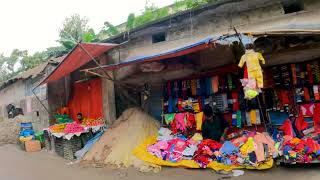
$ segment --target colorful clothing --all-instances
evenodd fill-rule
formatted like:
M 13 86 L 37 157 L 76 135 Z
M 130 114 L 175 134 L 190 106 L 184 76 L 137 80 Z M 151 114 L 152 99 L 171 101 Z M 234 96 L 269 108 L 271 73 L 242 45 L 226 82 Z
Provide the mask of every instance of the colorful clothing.
M 261 88 L 263 88 L 263 76 L 261 67 L 259 61 L 261 61 L 263 65 L 264 63 L 265 65 L 265 61 L 261 53 L 256 52 L 253 50 L 247 50 L 245 54 L 241 57 L 241 59 L 239 63 L 239 67 L 243 68 L 244 63 L 246 63 L 248 72 L 249 79 L 250 78 L 256 79 L 258 87 Z
M 256 110 L 251 110 L 250 113 L 250 118 L 251 124 L 257 124 L 257 117 Z
M 274 142 L 271 138 L 270 136 L 259 133 L 254 136 L 254 142 L 256 146 L 255 151 L 257 159 L 258 162 L 262 162 L 262 161 L 266 160 L 265 157 L 265 152 L 264 145 L 265 143 L 268 147 L 267 153 L 276 153 L 276 148 L 275 150 Z
M 201 130 L 202 129 L 202 125 L 204 118 L 204 113 L 203 112 L 199 112 L 201 113 L 197 113 L 195 116 L 196 124 L 196 130 Z
M 186 118 L 185 113 L 179 113 L 175 115 L 176 128 L 179 130 L 181 130 L 183 132 L 187 131 L 186 130 Z
M 213 93 L 217 93 L 219 90 L 219 80 L 218 76 L 214 76 L 213 78 L 212 76 L 212 87 Z

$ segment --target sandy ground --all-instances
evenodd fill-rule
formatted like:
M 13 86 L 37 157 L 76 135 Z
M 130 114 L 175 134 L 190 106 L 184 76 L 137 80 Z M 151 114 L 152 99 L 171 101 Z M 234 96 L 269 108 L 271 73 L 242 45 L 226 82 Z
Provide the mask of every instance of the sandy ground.
M 221 178 L 224 176 L 213 173 L 209 170 L 191 170 L 180 168 L 165 168 L 159 173 L 141 173 L 134 169 L 127 169 L 117 170 L 102 168 L 85 167 L 77 165 L 71 165 L 66 161 L 50 152 L 45 152 L 29 153 L 21 151 L 16 145 L 5 145 L 0 147 L 0 180 L 63 180 L 67 179 L 86 180 L 111 180 L 116 179 L 127 180 L 125 179 L 136 180 L 147 179 L 160 180 L 169 179 L 176 180 L 180 179 L 189 180 L 202 179 L 200 180 L 208 179 L 212 180 L 219 179 L 229 179 L 231 178 Z M 297 179 L 320 180 L 320 166 L 316 165 L 317 166 L 301 166 L 286 168 L 288 167 L 280 167 L 265 171 L 245 171 L 245 175 L 240 177 L 232 177 L 231 179 L 248 180 L 257 180 L 255 179 L 264 180 L 276 179 L 293 180 Z

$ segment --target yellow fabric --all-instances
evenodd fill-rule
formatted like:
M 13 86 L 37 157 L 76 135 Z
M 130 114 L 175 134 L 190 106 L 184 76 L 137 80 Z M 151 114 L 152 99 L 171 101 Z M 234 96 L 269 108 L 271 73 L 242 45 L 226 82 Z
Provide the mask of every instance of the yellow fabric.
M 191 160 L 184 160 L 174 163 L 169 161 L 165 161 L 154 156 L 147 152 L 147 148 L 148 146 L 153 144 L 157 141 L 156 137 L 152 136 L 146 139 L 143 144 L 140 145 L 133 150 L 133 154 L 138 158 L 149 163 L 161 166 L 177 167 L 194 168 L 200 168 L 198 164 L 195 161 Z M 207 167 L 212 169 L 215 170 L 222 170 L 229 171 L 235 169 L 245 169 L 243 168 L 250 169 L 254 169 L 261 170 L 268 169 L 272 168 L 273 164 L 273 160 L 271 158 L 271 160 L 264 163 L 259 164 L 257 167 L 247 166 L 249 167 L 241 166 L 228 166 L 221 163 L 219 163 L 215 161 L 210 163 Z
M 245 144 L 241 146 L 240 151 L 242 155 L 247 156 L 248 156 L 248 153 L 250 153 L 254 151 L 255 150 L 254 147 L 254 141 L 252 137 L 248 138 L 248 140 Z
M 193 103 L 193 108 L 194 112 L 197 112 L 195 113 L 200 112 L 200 107 L 199 103 Z
M 251 110 L 250 113 L 250 119 L 252 124 L 257 124 L 257 120 L 256 111 L 255 110 Z
M 203 140 L 203 138 L 201 134 L 199 133 L 195 133 L 191 139 L 195 141 L 199 141 Z
M 261 61 L 263 65 L 264 63 L 265 65 L 265 60 L 262 55 L 262 54 L 253 50 L 247 50 L 245 54 L 242 56 L 238 66 L 242 68 L 246 62 L 248 73 L 248 77 L 251 78 L 256 79 L 258 87 L 261 88 L 263 88 L 263 78 L 261 66 L 260 67 L 259 61 Z
M 257 85 L 259 88 L 263 88 L 263 76 L 261 68 L 260 70 L 251 70 L 253 71 L 248 70 L 248 77 L 256 80 Z
M 204 115 L 203 112 L 199 112 L 201 113 L 197 113 L 195 116 L 196 124 L 196 130 L 202 130 L 202 126 L 203 118 Z
M 260 67 L 259 61 L 261 61 L 263 65 L 264 63 L 265 65 L 265 60 L 262 55 L 262 54 L 253 50 L 247 50 L 245 54 L 241 57 L 241 59 L 239 63 L 239 67 L 243 68 L 244 63 L 246 63 L 248 71 L 259 70 L 261 70 L 261 65 Z
M 25 137 L 21 136 L 20 135 L 19 140 L 23 142 L 31 141 L 33 138 L 33 136 L 31 136 Z

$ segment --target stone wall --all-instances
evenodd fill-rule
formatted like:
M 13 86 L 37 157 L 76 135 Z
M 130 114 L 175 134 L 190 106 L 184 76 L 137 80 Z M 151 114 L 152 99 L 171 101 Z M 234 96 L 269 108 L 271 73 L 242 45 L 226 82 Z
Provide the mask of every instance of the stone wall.
M 18 133 L 19 129 L 19 123 L 23 121 L 24 122 L 32 122 L 35 130 L 38 131 L 42 130 L 44 128 L 48 127 L 49 123 L 49 115 L 45 108 L 41 104 L 34 95 L 30 95 L 31 90 L 32 86 L 26 84 L 31 81 L 22 80 L 18 80 L 18 81 L 10 85 L 4 89 L 0 91 L 0 143 L 13 143 L 17 142 Z M 22 108 L 24 115 L 9 119 L 6 108 L 7 104 L 13 104 L 17 107 Z M 46 90 L 46 86 L 45 89 L 37 94 L 42 101 L 45 106 L 49 106 L 48 105 Z

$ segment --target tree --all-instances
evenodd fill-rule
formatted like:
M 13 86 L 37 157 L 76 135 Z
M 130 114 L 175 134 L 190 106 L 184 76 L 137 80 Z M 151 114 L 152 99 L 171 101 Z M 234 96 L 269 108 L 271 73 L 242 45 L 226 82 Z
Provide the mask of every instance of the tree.
M 49 58 L 54 57 L 58 57 L 63 56 L 63 55 L 68 53 L 68 50 L 63 46 L 58 46 L 56 47 L 51 47 L 47 48 L 46 52 L 46 56 Z
M 135 17 L 134 13 L 130 13 L 127 19 L 126 27 L 126 31 L 128 31 L 132 30 L 135 26 Z
M 23 58 L 22 58 L 21 62 L 22 70 L 25 70 L 33 68 L 42 63 L 47 61 L 48 57 L 45 51 L 43 52 L 37 52 L 31 56 L 26 56 Z
M 98 41 L 97 36 L 94 31 L 94 30 L 90 28 L 91 29 L 89 29 L 85 32 L 84 33 L 82 39 L 82 41 L 87 42 L 96 42 Z
M 112 36 L 118 35 L 120 33 L 118 29 L 113 25 L 110 22 L 106 21 L 105 23 L 104 21 L 104 26 L 101 31 L 100 31 L 98 35 L 98 39 L 104 39 L 108 38 Z
M 84 17 L 80 17 L 80 15 L 79 14 L 75 14 L 70 17 L 66 18 L 63 24 L 63 26 L 59 33 L 60 39 L 58 40 L 67 50 L 71 50 L 76 44 L 82 40 L 84 35 L 89 30 L 88 25 L 88 18 Z

